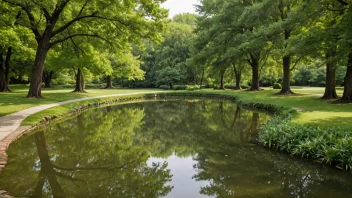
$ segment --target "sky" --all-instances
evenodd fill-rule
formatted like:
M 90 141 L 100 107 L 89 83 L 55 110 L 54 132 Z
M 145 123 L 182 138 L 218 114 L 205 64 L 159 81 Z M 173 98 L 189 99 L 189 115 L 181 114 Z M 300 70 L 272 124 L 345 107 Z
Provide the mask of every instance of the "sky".
M 199 4 L 198 0 L 167 0 L 166 2 L 162 4 L 162 7 L 168 9 L 169 9 L 169 17 L 171 18 L 175 15 L 181 13 L 189 12 L 190 13 L 196 13 L 193 5 L 195 4 Z

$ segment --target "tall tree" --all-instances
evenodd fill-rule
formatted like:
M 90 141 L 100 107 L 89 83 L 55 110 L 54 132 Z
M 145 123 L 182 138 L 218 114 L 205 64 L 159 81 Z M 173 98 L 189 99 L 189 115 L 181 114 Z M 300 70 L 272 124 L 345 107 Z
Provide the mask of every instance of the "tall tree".
M 113 88 L 113 86 L 112 81 L 114 77 L 121 78 L 126 78 L 129 80 L 143 80 L 144 78 L 145 72 L 140 68 L 141 62 L 137 57 L 132 54 L 131 50 L 123 51 L 119 53 L 111 54 L 106 54 L 108 59 L 110 63 L 110 67 L 112 68 L 112 72 L 108 73 L 110 72 L 105 73 L 106 79 L 106 83 L 107 83 L 105 88 L 110 89 L 108 88 Z
M 34 97 L 38 98 L 42 97 L 41 91 L 42 77 L 45 61 L 49 50 L 57 44 L 72 40 L 77 37 L 90 37 L 93 43 L 95 39 L 104 40 L 116 47 L 122 46 L 131 41 L 139 42 L 140 38 L 148 38 L 159 39 L 159 33 L 163 28 L 164 20 L 167 16 L 167 11 L 160 8 L 160 4 L 165 0 L 140 0 L 136 1 L 98 0 L 83 0 L 77 1 L 65 0 L 53 1 L 27 0 L 1 0 L 16 9 L 18 13 L 17 19 L 17 23 L 28 28 L 32 31 L 37 43 L 36 55 L 32 71 L 30 88 L 27 97 Z

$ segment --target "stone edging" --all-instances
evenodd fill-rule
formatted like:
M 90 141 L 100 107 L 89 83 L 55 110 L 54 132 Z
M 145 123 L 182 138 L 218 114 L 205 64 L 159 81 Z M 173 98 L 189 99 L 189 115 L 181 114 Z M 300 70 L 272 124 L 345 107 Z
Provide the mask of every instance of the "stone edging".
M 265 111 L 274 114 L 284 114 L 281 112 L 295 112 L 295 110 L 271 104 L 267 104 L 251 102 L 241 101 L 238 96 L 222 94 L 217 94 L 190 92 L 168 92 L 162 93 L 156 92 L 158 93 L 146 93 L 124 94 L 116 95 L 114 99 L 98 102 L 92 103 L 82 106 L 78 106 L 71 112 L 65 115 L 61 116 L 45 117 L 41 122 L 34 126 L 21 126 L 0 141 L 0 173 L 6 164 L 8 156 L 7 156 L 6 152 L 11 143 L 15 141 L 24 135 L 29 133 L 54 121 L 58 121 L 64 117 L 72 116 L 90 108 L 106 105 L 135 100 L 141 100 L 149 98 L 153 98 L 178 97 L 201 97 L 210 98 L 225 99 L 230 100 L 237 103 L 240 107 L 254 109 Z M 85 100 L 87 100 L 112 97 L 110 96 L 104 96 L 100 97 L 96 97 Z M 60 104 L 67 104 L 77 102 L 76 100 L 72 102 L 66 101 Z M 80 102 L 81 101 L 85 101 L 83 98 Z
M 110 104 L 127 101 L 141 99 L 145 99 L 146 96 L 154 96 L 153 92 L 149 93 L 138 93 L 122 94 L 110 95 L 94 97 L 85 98 L 74 100 L 66 101 L 58 103 L 47 105 L 43 105 L 43 109 L 34 113 L 26 115 L 21 118 L 21 122 L 27 117 L 34 114 L 47 109 L 58 106 L 66 104 L 84 101 L 87 101 L 95 99 L 100 99 L 112 97 L 116 97 L 110 100 L 92 103 L 90 103 L 84 106 L 80 106 L 76 108 L 71 112 L 65 115 L 59 117 L 55 116 L 51 117 L 45 117 L 41 122 L 34 126 L 17 126 L 15 130 L 11 129 L 15 127 L 10 125 L 10 133 L 4 138 L 0 142 L 0 172 L 3 170 L 7 162 L 8 157 L 6 152 L 11 143 L 15 141 L 24 135 L 25 135 L 40 127 L 47 125 L 51 122 L 56 121 L 63 118 L 63 117 L 72 116 L 85 110 L 90 108 L 97 107 L 103 105 Z M 39 109 L 39 106 L 33 108 Z M 12 113 L 9 117 L 14 115 Z M 18 113 L 13 113 L 16 114 Z
M 0 141 L 0 172 L 5 168 L 7 161 L 8 157 L 6 152 L 11 143 L 15 141 L 21 137 L 39 128 L 49 124 L 52 122 L 57 121 L 65 117 L 73 116 L 85 110 L 96 107 L 134 100 L 138 100 L 154 98 L 179 97 L 198 97 L 213 98 L 230 100 L 234 102 L 241 107 L 260 110 L 275 114 L 283 115 L 298 112 L 291 108 L 287 108 L 271 104 L 267 104 L 251 102 L 241 101 L 238 96 L 233 95 L 219 94 L 202 93 L 192 92 L 168 92 L 162 93 L 158 92 L 142 93 L 120 94 L 105 96 L 101 96 L 68 101 L 61 102 L 61 103 L 52 104 L 51 107 L 46 108 L 42 110 L 45 110 L 57 106 L 81 101 L 85 101 L 95 99 L 100 99 L 104 98 L 115 97 L 114 99 L 98 102 L 92 103 L 82 106 L 78 106 L 71 112 L 65 115 L 60 116 L 46 117 L 41 122 L 34 126 L 21 126 Z M 8 198 L 12 198 L 7 192 L 0 189 L 0 197 Z

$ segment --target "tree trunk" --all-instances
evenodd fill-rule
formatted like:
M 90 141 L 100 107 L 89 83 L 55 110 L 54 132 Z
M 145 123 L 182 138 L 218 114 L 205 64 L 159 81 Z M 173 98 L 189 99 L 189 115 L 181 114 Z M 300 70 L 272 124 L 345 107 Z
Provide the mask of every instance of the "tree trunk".
M 222 90 L 226 89 L 224 87 L 224 77 L 226 70 L 226 69 L 222 70 L 221 69 L 220 78 L 220 89 Z
M 173 88 L 173 84 L 170 80 L 169 84 L 171 91 Z
M 75 92 L 86 93 L 84 89 L 84 79 L 83 74 L 80 68 L 78 68 L 76 76 L 76 81 L 75 90 L 72 92 Z
M 6 85 L 5 70 L 3 55 L 0 52 L 0 92 L 5 92 L 6 90 Z
M 9 47 L 7 50 L 6 57 L 4 61 L 2 54 L 0 54 L 1 58 L 0 56 L 0 92 L 8 92 L 12 91 L 9 88 L 9 79 L 10 63 L 12 52 L 12 47 Z
M 201 78 L 200 83 L 200 89 L 202 89 L 203 85 L 204 77 L 205 73 L 205 69 L 203 69 Z
M 9 47 L 7 51 L 7 53 L 5 61 L 5 79 L 7 87 L 6 86 L 7 91 L 11 91 L 9 87 L 9 78 L 10 68 L 10 64 L 12 53 L 12 47 Z
M 54 72 L 53 71 L 47 72 L 49 71 L 44 71 L 43 74 L 43 79 L 45 84 L 44 88 L 51 88 L 51 83 Z
M 49 49 L 48 45 L 50 37 L 43 37 L 38 43 L 34 64 L 32 71 L 29 91 L 27 97 L 30 98 L 42 98 L 41 90 L 42 88 L 42 78 L 44 67 L 45 60 Z
M 235 90 L 240 90 L 241 88 L 241 81 L 242 73 L 240 69 L 237 69 L 235 65 L 233 65 L 236 81 L 236 85 Z
M 284 56 L 283 59 L 283 77 L 282 88 L 279 94 L 293 94 L 293 93 L 290 88 L 290 84 L 291 68 L 290 69 L 291 57 L 289 56 Z
M 240 71 L 237 75 L 236 73 L 236 85 L 235 90 L 241 90 L 241 73 Z
M 107 77 L 107 84 L 105 88 L 108 89 L 112 89 L 113 88 L 111 76 L 109 74 Z
M 323 99 L 337 99 L 338 97 L 336 91 L 336 64 L 334 60 L 329 60 L 334 57 L 336 53 L 336 51 L 335 50 L 331 50 L 326 53 L 327 64 L 326 62 L 326 81 L 325 92 L 322 98 Z
M 251 56 L 252 61 L 250 62 L 252 69 L 252 84 L 250 89 L 248 90 L 251 91 L 259 91 L 261 90 L 259 86 L 259 60 L 253 56 Z
M 345 78 L 344 89 L 343 97 L 341 99 L 342 102 L 352 102 L 352 53 L 349 53 L 348 58 L 348 62 L 346 76 Z

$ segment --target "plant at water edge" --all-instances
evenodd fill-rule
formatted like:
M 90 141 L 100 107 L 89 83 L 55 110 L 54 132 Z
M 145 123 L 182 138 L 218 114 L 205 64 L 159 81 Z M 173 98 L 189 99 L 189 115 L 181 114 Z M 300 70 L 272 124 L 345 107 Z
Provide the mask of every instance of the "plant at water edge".
M 268 147 L 284 151 L 296 156 L 314 159 L 323 163 L 331 164 L 343 169 L 350 170 L 352 169 L 352 132 L 337 128 L 321 128 L 316 126 L 302 125 L 290 122 L 290 119 L 283 119 L 282 117 L 278 116 L 264 126 L 263 126 L 259 135 L 259 142 L 263 145 Z

